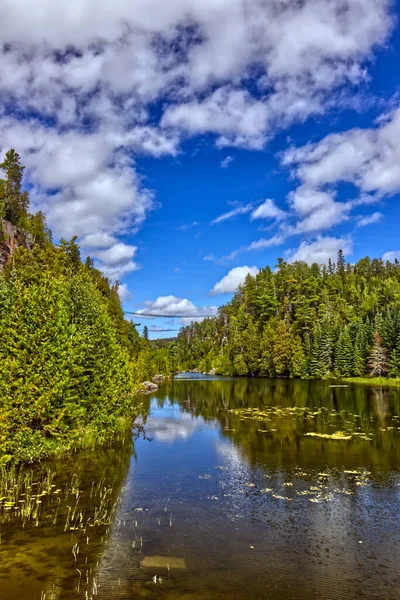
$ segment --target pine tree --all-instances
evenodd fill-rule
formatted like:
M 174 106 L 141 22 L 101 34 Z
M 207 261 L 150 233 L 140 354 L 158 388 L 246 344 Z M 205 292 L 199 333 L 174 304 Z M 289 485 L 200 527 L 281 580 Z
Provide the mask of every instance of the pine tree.
M 345 267 L 346 263 L 344 258 L 344 254 L 342 250 L 341 249 L 338 251 L 337 264 L 337 273 L 341 276 L 343 276 L 345 272 Z
M 303 377 L 306 373 L 306 357 L 303 348 L 301 340 L 299 336 L 295 336 L 292 341 L 291 345 L 291 349 L 289 365 L 289 371 L 291 377 Z
M 81 264 L 80 250 L 79 246 L 76 242 L 78 236 L 73 236 L 70 241 L 65 240 L 64 238 L 60 238 L 58 246 L 63 252 L 68 259 L 68 262 L 74 272 L 78 270 Z
M 364 376 L 368 367 L 368 360 L 370 356 L 372 340 L 371 329 L 370 324 L 359 324 L 357 327 L 354 344 L 354 372 L 356 376 Z
M 376 331 L 374 337 L 374 341 L 370 359 L 370 366 L 371 370 L 370 375 L 372 377 L 381 377 L 385 375 L 388 371 L 387 357 L 387 353 L 386 349 L 382 346 L 382 339 L 378 331 Z
M 147 342 L 149 338 L 149 333 L 148 328 L 145 324 L 143 331 L 143 337 Z
M 318 378 L 326 377 L 332 370 L 332 351 L 333 347 L 332 334 L 332 329 L 327 318 L 322 321 L 319 321 L 314 329 L 314 338 L 311 350 L 311 355 L 309 361 L 309 368 L 311 376 Z
M 11 149 L 6 153 L 4 161 L 0 164 L 0 168 L 5 172 L 6 178 L 0 181 L 0 201 L 3 205 L 3 209 L 5 218 L 15 225 L 20 225 L 22 218 L 27 218 L 29 205 L 29 197 L 27 192 L 22 193 L 21 188 L 24 168 L 20 163 L 20 157 L 14 149 Z
M 87 270 L 91 271 L 94 267 L 94 260 L 89 256 L 88 255 L 85 261 L 85 266 Z
M 399 336 L 396 346 L 390 355 L 388 361 L 389 371 L 388 373 L 390 377 L 396 377 L 394 378 L 400 377 L 400 338 Z
M 337 344 L 336 349 L 335 370 L 337 374 L 346 377 L 352 376 L 354 372 L 354 350 L 348 327 L 345 327 L 340 333 Z

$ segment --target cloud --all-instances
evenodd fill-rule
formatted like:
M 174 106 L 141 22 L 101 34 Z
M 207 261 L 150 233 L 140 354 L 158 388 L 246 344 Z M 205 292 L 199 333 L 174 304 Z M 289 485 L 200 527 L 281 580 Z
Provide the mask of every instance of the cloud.
M 400 251 L 391 251 L 384 253 L 382 257 L 383 261 L 387 261 L 394 262 L 395 260 L 396 259 L 400 261 Z
M 199 418 L 193 418 L 192 414 L 181 412 L 178 422 L 175 418 L 169 418 L 161 420 L 153 420 L 149 425 L 147 429 L 149 437 L 154 438 L 161 443 L 167 444 L 171 444 L 178 440 L 187 440 L 191 438 L 197 430 L 203 428 L 203 421 Z
M 227 169 L 232 162 L 234 161 L 234 157 L 229 155 L 221 162 L 221 166 L 223 169 Z
M 115 237 L 129 229 L 135 231 L 154 207 L 153 193 L 143 187 L 132 162 L 127 158 L 128 146 L 123 152 L 115 146 L 115 139 L 107 134 L 76 132 L 59 132 L 47 128 L 38 120 L 20 122 L 14 118 L 0 118 L 0 153 L 13 146 L 18 149 L 27 168 L 27 175 L 32 185 L 31 198 L 34 209 L 40 208 L 44 211 L 56 236 L 69 238 L 78 234 L 83 250 L 102 260 L 112 255 L 117 241 Z M 118 278 L 120 274 L 114 265 L 112 275 Z
M 92 248 L 96 249 L 106 249 L 115 244 L 117 240 L 116 238 L 106 233 L 98 232 L 100 233 L 95 233 L 87 235 L 81 239 L 81 243 L 87 250 Z
M 91 255 L 100 262 L 100 267 L 105 275 L 112 280 L 119 280 L 122 276 L 139 269 L 139 265 L 133 260 L 137 250 L 137 247 L 129 245 L 119 242 L 106 249 L 96 250 Z
M 127 284 L 123 284 L 125 283 L 121 284 L 120 284 L 118 288 L 118 294 L 121 301 L 122 302 L 124 302 L 130 299 L 131 298 L 131 294 L 128 288 Z
M 133 258 L 137 251 L 137 247 L 124 244 L 125 243 L 117 243 L 112 246 L 106 250 L 98 250 L 94 255 L 94 257 L 98 258 L 105 264 L 114 266 L 122 264 L 128 262 Z
M 341 249 L 345 256 L 352 254 L 352 241 L 347 238 L 340 238 L 319 236 L 315 241 L 311 242 L 303 241 L 297 249 L 288 253 L 288 262 L 303 261 L 309 264 L 315 263 L 322 264 L 327 264 L 329 259 L 336 261 L 338 251 Z
M 197 227 L 199 224 L 199 222 L 195 221 L 191 223 L 189 223 L 183 224 L 178 227 L 178 230 L 183 232 L 193 227 Z
M 245 250 L 258 250 L 275 246 L 282 244 L 285 240 L 285 236 L 278 234 L 268 239 L 262 238 L 259 240 L 251 243 Z
M 400 108 L 387 115 L 383 116 L 378 126 L 365 129 L 353 129 L 340 134 L 331 134 L 315 144 L 309 144 L 305 146 L 287 151 L 283 158 L 283 164 L 294 167 L 297 176 L 307 185 L 312 186 L 332 185 L 342 182 L 349 182 L 354 184 L 365 194 L 391 195 L 400 191 L 400 173 L 398 166 L 400 159 Z
M 167 296 L 161 296 L 153 300 L 148 300 L 143 303 L 145 307 L 136 311 L 138 314 L 150 317 L 155 316 L 172 317 L 181 318 L 181 323 L 184 324 L 194 321 L 199 321 L 205 318 L 205 316 L 215 315 L 217 311 L 217 307 L 197 307 L 194 303 L 187 299 L 183 299 L 172 295 Z
M 125 263 L 117 265 L 111 265 L 103 264 L 97 265 L 102 271 L 106 277 L 113 281 L 121 280 L 124 276 L 132 272 L 136 271 L 140 268 L 138 264 L 133 261 L 129 261 Z
M 240 284 L 242 284 L 246 278 L 248 274 L 255 276 L 259 271 L 258 267 L 253 266 L 253 267 L 244 266 L 242 267 L 236 267 L 230 270 L 228 274 L 221 279 L 220 281 L 216 283 L 211 291 L 211 295 L 216 295 L 234 292 L 236 291 Z
M 374 212 L 373 214 L 360 218 L 357 223 L 357 227 L 361 227 L 376 223 L 380 221 L 383 217 L 382 213 L 378 212 Z
M 292 173 L 300 182 L 299 187 L 289 195 L 289 202 L 298 220 L 294 228 L 287 229 L 286 234 L 321 232 L 349 219 L 354 208 L 375 203 L 384 197 L 390 197 L 400 192 L 400 171 L 398 167 L 400 160 L 400 108 L 381 116 L 374 128 L 354 129 L 338 134 L 330 134 L 318 142 L 297 148 L 291 148 L 282 155 L 282 164 L 291 167 Z M 337 203 L 335 187 L 344 182 L 352 184 L 360 191 L 357 199 Z M 357 216 L 356 226 L 361 227 L 377 222 L 383 217 L 379 211 L 369 215 Z
M 253 208 L 253 204 L 249 204 L 245 205 L 240 205 L 233 209 L 227 212 L 220 215 L 211 222 L 211 224 L 218 224 L 225 221 L 233 218 L 237 216 L 249 213 Z
M 277 207 L 275 203 L 272 199 L 267 199 L 251 213 L 251 220 L 260 219 L 274 219 L 279 221 L 286 217 L 286 213 Z
M 288 229 L 288 233 L 295 234 L 317 232 L 328 229 L 348 219 L 348 213 L 351 208 L 351 204 L 346 202 L 335 202 L 335 193 L 323 191 L 305 186 L 302 186 L 289 194 L 289 202 L 296 217 L 299 219 L 294 228 Z
M 250 149 L 262 149 L 265 143 L 268 117 L 268 109 L 264 102 L 252 98 L 247 91 L 234 89 L 229 87 L 222 87 L 203 100 L 195 100 L 168 108 L 164 114 L 161 125 L 187 134 L 196 135 L 208 133 L 213 133 L 217 135 L 217 146 L 222 147 L 230 146 L 235 147 L 242 147 Z
M 135 164 L 137 155 L 176 157 L 183 137 L 210 134 L 218 145 L 261 150 L 276 130 L 336 107 L 366 79 L 368 62 L 375 47 L 386 42 L 394 23 L 390 0 L 224 0 L 137 0 L 133 9 L 130 0 L 97 3 L 95 9 L 92 0 L 82 0 L 71 7 L 71 2 L 48 0 L 16 0 L 8 3 L 0 21 L 1 60 L 0 83 L 0 152 L 14 145 L 24 159 L 34 207 L 43 209 L 56 236 L 78 235 L 84 250 L 96 253 L 110 251 L 128 231 L 134 234 L 156 207 L 155 194 L 144 186 Z M 292 157 L 305 172 L 299 175 L 310 188 L 331 177 L 358 182 L 363 191 L 392 193 L 400 184 L 395 169 L 398 141 L 396 118 L 392 114 L 374 130 L 362 133 L 358 130 L 325 141 L 323 145 Z M 120 264 L 104 264 L 105 273 L 118 278 L 136 267 L 133 260 Z M 339 164 L 347 142 L 354 143 L 355 155 Z

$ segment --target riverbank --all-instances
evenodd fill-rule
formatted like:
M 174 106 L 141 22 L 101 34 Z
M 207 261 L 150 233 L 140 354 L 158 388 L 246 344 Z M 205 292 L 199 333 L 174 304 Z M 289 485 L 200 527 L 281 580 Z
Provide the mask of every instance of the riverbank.
M 139 416 L 146 411 L 146 396 L 157 391 L 159 385 L 171 378 L 167 375 L 157 374 L 149 381 L 145 381 L 133 389 L 131 396 L 132 404 L 126 415 L 116 414 L 103 415 L 95 420 L 79 428 L 70 431 L 63 435 L 53 436 L 45 435 L 43 431 L 38 431 L 26 429 L 13 437 L 3 439 L 3 451 L 0 455 L 0 469 L 5 466 L 14 466 L 22 464 L 30 464 L 50 459 L 56 459 L 79 450 L 92 450 L 99 447 L 106 447 L 111 444 L 114 446 L 124 442 L 127 438 L 131 438 L 133 428 L 140 430 Z
M 370 377 L 364 378 L 358 377 L 356 378 L 349 378 L 341 379 L 340 381 L 365 385 L 384 387 L 400 387 L 400 378 L 395 378 L 375 377 L 377 378 Z
M 308 381 L 313 380 L 317 381 L 336 382 L 339 384 L 347 384 L 352 383 L 372 386 L 385 387 L 400 387 L 400 378 L 372 377 L 362 377 L 342 378 L 330 377 L 318 379 L 308 378 L 300 378 L 302 381 Z M 176 375 L 182 375 L 186 374 L 200 375 L 225 378 L 230 376 L 212 372 L 206 373 L 202 373 L 198 370 L 191 370 L 177 373 Z M 267 378 L 256 376 L 255 379 L 276 379 L 280 380 L 282 379 L 295 380 L 299 378 L 280 377 L 274 378 Z M 245 379 L 248 377 L 240 377 L 234 376 L 235 379 Z
M 124 417 L 118 416 L 112 425 L 103 426 L 91 424 L 66 436 L 54 438 L 47 438 L 37 432 L 27 432 L 20 438 L 8 444 L 7 451 L 0 456 L 0 467 L 24 464 L 30 464 L 50 459 L 57 459 L 66 454 L 75 452 L 79 450 L 92 450 L 98 447 L 118 444 L 131 435 L 132 426 L 140 412 L 141 405 L 137 405 L 133 415 Z

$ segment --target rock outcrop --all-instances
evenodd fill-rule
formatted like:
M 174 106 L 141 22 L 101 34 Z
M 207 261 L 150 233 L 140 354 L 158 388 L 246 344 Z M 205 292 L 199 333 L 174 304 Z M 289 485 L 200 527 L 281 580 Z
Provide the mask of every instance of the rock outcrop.
M 142 385 L 144 387 L 145 391 L 146 392 L 150 392 L 158 390 L 158 386 L 154 383 L 149 381 L 145 381 Z
M 0 219 L 0 271 L 5 264 L 9 261 L 12 255 L 19 247 L 23 247 L 27 249 L 32 249 L 34 245 L 34 241 L 31 235 L 26 230 L 17 227 L 7 220 Z

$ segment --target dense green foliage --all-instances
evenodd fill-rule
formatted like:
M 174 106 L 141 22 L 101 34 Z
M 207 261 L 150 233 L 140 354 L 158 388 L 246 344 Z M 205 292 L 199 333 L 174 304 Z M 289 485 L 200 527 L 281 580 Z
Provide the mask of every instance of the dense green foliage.
M 336 265 L 329 261 L 328 266 L 311 265 L 301 262 L 288 264 L 280 258 L 275 273 L 267 266 L 254 277 L 249 274 L 229 304 L 220 308 L 218 317 L 185 327 L 178 336 L 178 348 L 183 370 L 197 368 L 205 373 L 213 369 L 218 374 L 234 375 L 279 376 L 310 378 L 380 376 L 400 377 L 400 264 L 365 258 L 353 265 L 346 264 L 340 251 Z
M 132 415 L 137 404 L 134 394 L 139 383 L 157 373 L 169 374 L 173 369 L 166 349 L 152 350 L 149 342 L 140 337 L 133 323 L 125 320 L 118 295 L 118 283 L 112 285 L 93 265 L 89 257 L 83 265 L 75 236 L 69 241 L 61 239 L 58 245 L 54 245 L 42 214 L 29 215 L 29 197 L 21 188 L 22 170 L 17 153 L 10 151 L 1 166 L 6 178 L 0 182 L 0 199 L 3 215 L 14 224 L 34 237 L 35 244 L 32 251 L 20 246 L 0 274 L 0 463 L 12 455 L 24 458 L 41 456 L 61 446 L 73 445 L 88 437 L 101 439 L 120 425 L 123 418 Z

